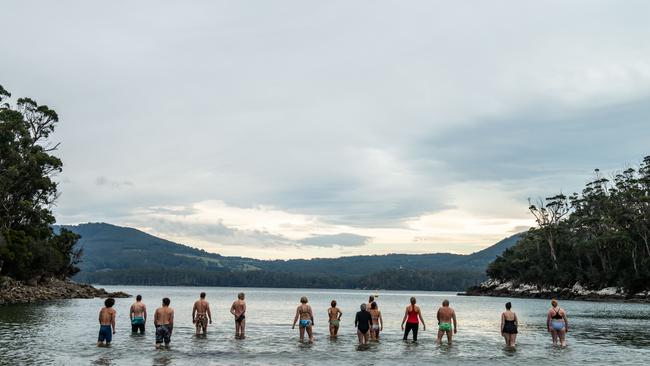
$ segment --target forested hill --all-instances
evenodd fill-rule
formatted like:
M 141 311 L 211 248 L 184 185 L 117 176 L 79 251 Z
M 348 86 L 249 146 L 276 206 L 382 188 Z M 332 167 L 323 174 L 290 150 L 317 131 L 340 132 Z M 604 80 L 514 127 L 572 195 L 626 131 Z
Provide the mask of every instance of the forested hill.
M 369 288 L 404 289 L 405 284 L 415 290 L 461 290 L 485 279 L 485 269 L 490 262 L 519 239 L 518 235 L 506 239 L 484 250 L 468 255 L 461 255 L 445 253 L 414 255 L 402 254 L 345 257 L 332 259 L 292 260 L 261 260 L 238 257 L 226 257 L 162 239 L 132 228 L 121 227 L 103 223 L 90 223 L 64 227 L 82 236 L 77 245 L 83 250 L 80 274 L 75 275 L 76 280 L 102 284 L 143 285 L 197 285 L 234 286 L 290 287 Z
M 622 171 L 611 174 L 609 179 L 597 169 L 594 179 L 586 184 L 582 192 L 567 196 L 560 194 L 530 204 L 530 210 L 537 222 L 538 227 L 529 231 L 518 244 L 503 253 L 488 267 L 488 275 L 493 279 L 522 284 L 531 284 L 546 287 L 572 288 L 576 284 L 591 289 L 600 289 L 608 287 L 623 287 L 630 295 L 650 289 L 650 156 L 646 156 L 638 167 L 629 167 Z

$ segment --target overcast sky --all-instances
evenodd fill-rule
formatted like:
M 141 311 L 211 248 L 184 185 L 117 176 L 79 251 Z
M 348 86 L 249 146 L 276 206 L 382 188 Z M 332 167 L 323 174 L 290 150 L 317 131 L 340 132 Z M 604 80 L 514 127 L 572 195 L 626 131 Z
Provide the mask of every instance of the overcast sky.
M 59 177 L 61 196 L 55 211 L 59 223 L 105 222 L 134 227 L 165 238 L 218 253 L 263 258 L 328 257 L 359 254 L 447 252 L 470 253 L 532 225 L 526 198 L 579 191 L 597 167 L 610 172 L 638 163 L 650 150 L 650 2 L 646 1 L 124 1 L 5 1 L 0 4 L 0 83 L 16 97 L 28 96 L 55 109 L 62 119 L 53 139 L 62 143 L 59 153 L 66 166 Z

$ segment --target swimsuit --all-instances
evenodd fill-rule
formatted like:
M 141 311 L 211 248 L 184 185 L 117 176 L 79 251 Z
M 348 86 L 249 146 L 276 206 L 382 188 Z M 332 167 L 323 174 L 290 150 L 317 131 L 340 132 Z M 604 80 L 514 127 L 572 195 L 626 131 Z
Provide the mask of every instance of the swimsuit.
M 408 312 L 408 316 L 404 334 L 403 340 L 407 340 L 408 334 L 412 331 L 413 333 L 413 342 L 417 341 L 417 339 L 419 324 L 418 314 L 415 310 L 415 305 L 411 306 L 411 311 Z
M 515 325 L 515 320 L 509 320 L 505 319 L 504 324 L 502 331 L 502 333 L 511 334 L 516 334 L 518 333 L 516 323 Z
M 164 342 L 166 345 L 170 343 L 172 330 L 171 326 L 167 324 L 163 325 L 160 325 L 156 326 L 156 344 L 160 344 Z
M 238 323 L 240 323 L 245 319 L 245 315 L 243 312 L 240 316 L 236 317 L 235 321 Z
M 559 331 L 565 328 L 565 324 L 564 319 L 562 315 L 560 315 L 560 310 L 555 310 L 554 308 L 555 313 L 552 317 L 551 324 L 552 328 L 557 331 Z
M 363 310 L 356 313 L 355 323 L 357 326 L 357 328 L 360 333 L 365 334 L 369 331 L 370 327 L 370 324 L 372 320 L 370 313 L 367 311 Z
M 299 326 L 303 328 L 307 328 L 307 327 L 311 326 L 311 320 L 307 319 L 301 319 L 299 322 Z
M 439 330 L 442 331 L 446 331 L 444 332 L 450 331 L 452 330 L 452 326 L 451 323 L 446 322 L 442 322 L 440 323 L 439 324 Z
M 330 324 L 334 327 L 339 327 L 340 324 L 340 320 L 336 319 L 332 319 L 334 320 L 330 320 Z
M 112 339 L 112 332 L 111 325 L 100 325 L 100 328 L 98 336 L 98 342 L 102 342 L 106 341 L 107 344 L 111 343 Z
M 196 326 L 199 327 L 203 328 L 207 327 L 208 323 L 208 319 L 206 315 L 207 314 L 202 314 L 198 313 L 196 317 Z
M 380 329 L 380 328 L 379 324 L 373 324 L 372 327 L 373 331 L 374 331 L 378 332 Z
M 132 333 L 137 333 L 139 330 L 140 334 L 145 332 L 145 321 L 144 317 L 140 316 L 132 318 L 131 320 L 132 328 Z

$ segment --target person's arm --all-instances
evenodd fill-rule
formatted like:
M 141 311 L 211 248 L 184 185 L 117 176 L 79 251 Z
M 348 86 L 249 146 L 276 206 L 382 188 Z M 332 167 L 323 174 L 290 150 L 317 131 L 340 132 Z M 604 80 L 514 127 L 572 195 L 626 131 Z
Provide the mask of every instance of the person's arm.
M 98 317 L 98 321 L 100 324 L 101 326 L 101 320 L 102 310 L 100 310 Z
M 113 331 L 113 334 L 117 333 L 116 332 L 116 323 L 115 325 L 116 312 L 114 309 L 111 313 L 111 323 Z
M 338 314 L 338 318 L 337 318 L 340 322 L 340 320 L 342 316 L 342 311 L 341 313 L 340 309 L 337 308 Z
M 514 315 L 514 322 L 516 327 L 517 327 L 519 326 L 518 321 L 517 315 L 515 313 Z
M 236 302 L 233 302 L 230 309 L 230 313 L 234 316 L 236 316 L 236 312 L 235 307 Z
M 296 312 L 292 326 L 292 329 L 294 329 L 297 321 L 298 321 L 299 317 L 299 308 L 296 308 Z
M 358 312 L 355 316 L 355 321 L 354 323 L 355 327 L 358 327 L 359 321 L 359 314 Z
M 501 315 L 500 332 L 503 333 L 504 325 L 505 313 L 502 313 Z
M 454 330 L 454 334 L 456 334 L 458 329 L 456 315 L 455 311 L 452 312 L 452 317 Z
M 438 324 L 440 324 L 440 309 L 439 309 L 436 316 Z
M 565 323 L 565 332 L 568 332 L 569 330 L 568 320 L 566 314 L 566 313 L 563 309 L 562 311 L 562 316 Z
M 174 323 L 174 310 L 171 310 L 169 321 L 169 323 L 170 335 L 173 331 Z
M 382 312 L 379 312 L 379 316 L 380 330 L 383 331 L 383 319 L 381 313 Z
M 423 327 L 423 331 L 426 331 L 426 325 L 422 315 L 421 309 L 418 306 L 417 310 L 418 316 L 420 320 L 422 323 Z
M 210 307 L 208 303 L 207 308 L 207 314 L 209 319 L 209 323 L 212 324 L 212 321 Z
M 313 326 L 315 325 L 314 321 L 314 317 L 313 312 L 311 306 L 309 306 L 309 313 L 311 321 L 311 325 Z
M 130 320 L 132 321 L 134 317 L 134 305 L 131 305 L 129 313 Z
M 405 313 L 403 319 L 401 323 L 401 329 L 404 330 L 404 323 L 406 322 L 408 315 L 408 307 L 405 311 Z
M 193 306 L 192 313 L 192 323 L 196 323 L 195 315 L 197 311 L 197 303 L 195 302 Z
M 147 310 L 146 305 L 143 305 L 143 311 L 144 321 L 146 324 L 147 316 Z
M 551 315 L 550 310 L 547 314 L 547 326 L 548 332 L 551 332 Z
M 159 321 L 158 323 L 159 313 L 157 309 L 154 314 L 154 326 L 158 327 Z
M 246 302 L 243 303 L 242 314 L 244 314 L 246 312 L 247 308 Z

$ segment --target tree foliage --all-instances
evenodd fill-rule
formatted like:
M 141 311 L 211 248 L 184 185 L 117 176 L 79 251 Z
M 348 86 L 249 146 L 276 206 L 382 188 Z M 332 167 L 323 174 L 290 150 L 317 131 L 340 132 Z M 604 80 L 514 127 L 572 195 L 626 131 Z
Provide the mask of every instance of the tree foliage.
M 58 122 L 58 116 L 55 111 L 28 98 L 19 98 L 14 107 L 8 102 L 11 94 L 0 85 L 0 237 L 0 273 L 19 279 L 32 279 L 44 276 L 69 276 L 77 272 L 75 265 L 79 260 L 81 252 L 73 247 L 79 236 L 67 230 L 62 230 L 59 234 L 55 234 L 51 226 L 56 222 L 50 209 L 58 197 L 57 184 L 52 178 L 62 171 L 62 161 L 51 153 L 57 149 L 58 144 L 52 145 L 49 138 Z
M 650 288 L 650 155 L 643 160 L 638 168 L 630 168 L 606 178 L 597 169 L 594 179 L 587 184 L 580 194 L 575 193 L 569 197 L 560 194 L 542 201 L 539 205 L 531 205 L 530 209 L 539 226 L 530 230 L 517 245 L 509 249 L 488 266 L 488 276 L 496 279 L 549 286 L 571 286 L 576 283 L 593 288 L 616 286 L 623 287 L 632 292 Z

